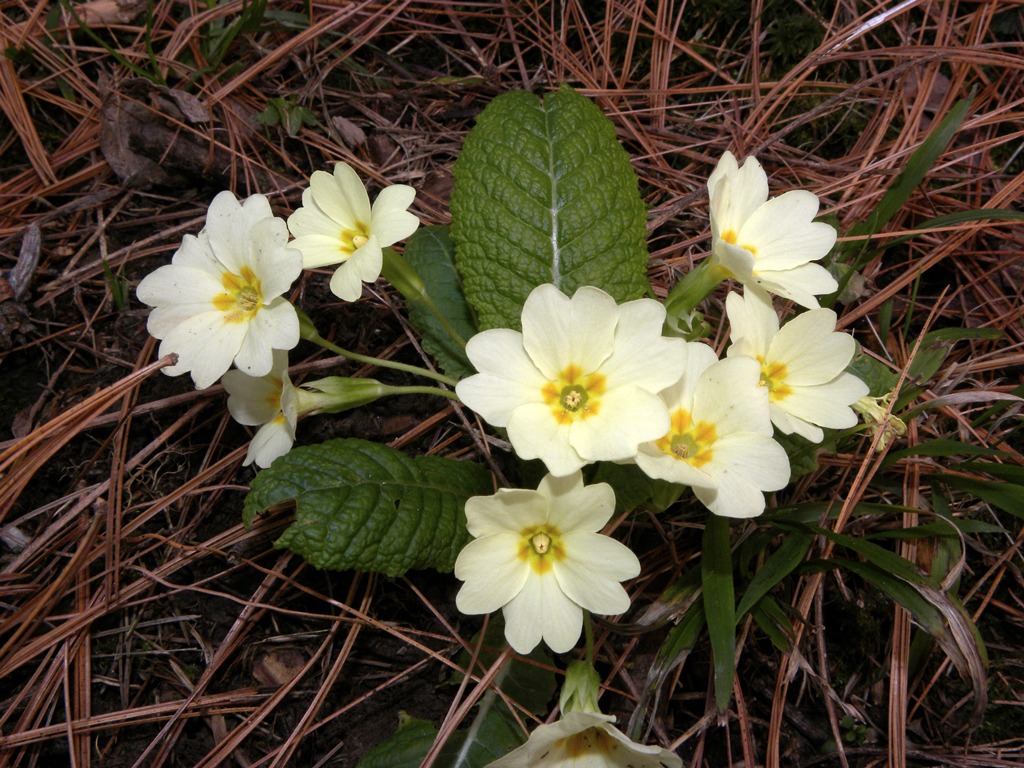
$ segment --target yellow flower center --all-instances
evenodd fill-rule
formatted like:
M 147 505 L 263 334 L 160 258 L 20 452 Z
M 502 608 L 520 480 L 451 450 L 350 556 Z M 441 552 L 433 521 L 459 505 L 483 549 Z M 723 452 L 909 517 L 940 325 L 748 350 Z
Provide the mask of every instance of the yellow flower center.
M 221 277 L 221 282 L 226 292 L 217 295 L 213 299 L 213 306 L 224 314 L 224 322 L 229 323 L 240 323 L 250 321 L 257 313 L 263 304 L 263 298 L 260 280 L 248 266 L 242 266 L 239 276 L 229 272 L 224 272 Z
M 727 230 L 721 234 L 721 239 L 730 244 L 737 245 L 737 233 L 733 230 Z M 739 246 L 750 252 L 753 256 L 757 256 L 757 250 L 755 246 L 748 244 L 746 244 Z
M 367 243 L 370 236 L 369 227 L 361 222 L 356 221 L 354 230 L 346 229 L 341 230 L 340 237 L 340 250 L 346 257 L 351 256 L 353 252 Z
M 678 460 L 685 461 L 695 467 L 700 468 L 712 460 L 713 456 L 712 448 L 717 438 L 716 426 L 707 422 L 694 422 L 689 412 L 684 409 L 678 409 L 671 414 L 671 427 L 669 432 L 656 442 L 657 448 Z
M 762 363 L 761 375 L 759 385 L 768 387 L 770 402 L 779 402 L 792 394 L 792 390 L 786 383 L 788 372 L 786 365 L 778 362 L 767 364 L 759 357 Z
M 560 531 L 555 527 L 547 524 L 523 529 L 520 533 L 521 539 L 517 555 L 520 560 L 527 561 L 532 569 L 540 576 L 550 572 L 554 560 L 560 561 L 565 559 L 565 550 Z
M 617 749 L 618 745 L 613 737 L 601 728 L 593 727 L 556 742 L 556 747 L 564 747 L 566 756 L 572 760 L 583 756 L 597 754 L 609 755 Z
M 580 366 L 570 365 L 559 374 L 559 381 L 546 383 L 542 389 L 543 401 L 550 406 L 552 414 L 560 425 L 570 424 L 577 419 L 585 419 L 598 413 L 600 402 L 599 398 L 606 388 L 606 377 L 599 373 L 584 375 Z

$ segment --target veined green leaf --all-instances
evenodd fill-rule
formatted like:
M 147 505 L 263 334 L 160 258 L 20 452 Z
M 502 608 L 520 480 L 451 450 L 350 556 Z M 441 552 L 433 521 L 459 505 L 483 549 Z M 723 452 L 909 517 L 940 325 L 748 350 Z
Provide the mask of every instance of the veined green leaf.
M 899 375 L 881 362 L 867 355 L 858 354 L 851 361 L 845 370 L 859 378 L 869 387 L 869 394 L 874 397 L 880 397 L 892 391 L 899 380 Z
M 711 513 L 706 520 L 702 548 L 701 568 L 704 608 L 713 656 L 715 677 L 714 685 L 716 706 L 719 712 L 725 712 L 731 697 L 735 671 L 734 661 L 736 617 L 729 519 Z
M 615 128 L 596 105 L 566 86 L 539 99 L 521 90 L 500 95 L 481 113 L 454 167 L 454 188 L 451 196 L 452 236 L 456 246 L 456 262 L 467 301 L 476 313 L 480 329 L 499 327 L 519 328 L 522 307 L 531 290 L 540 284 L 553 283 L 569 296 L 582 284 L 600 287 L 620 302 L 641 297 L 647 288 L 646 212 L 628 156 L 617 140 Z
M 464 352 L 464 343 L 477 332 L 472 313 L 463 294 L 454 262 L 454 247 L 447 226 L 432 226 L 417 230 L 406 243 L 404 257 L 420 278 L 426 288 L 426 298 L 407 297 L 410 323 L 420 334 L 423 347 L 449 376 L 462 377 L 475 372 Z M 433 309 L 443 315 L 447 322 L 440 321 Z
M 257 475 L 245 500 L 243 518 L 248 525 L 255 516 L 272 506 L 294 501 L 296 521 L 286 529 L 274 546 L 290 548 L 318 568 L 337 570 L 356 569 L 398 577 L 410 569 L 430 568 L 450 572 L 458 553 L 470 538 L 466 528 L 464 508 L 467 497 L 492 492 L 490 475 L 482 466 L 433 456 L 412 458 L 381 444 L 355 439 L 341 439 L 294 449 Z

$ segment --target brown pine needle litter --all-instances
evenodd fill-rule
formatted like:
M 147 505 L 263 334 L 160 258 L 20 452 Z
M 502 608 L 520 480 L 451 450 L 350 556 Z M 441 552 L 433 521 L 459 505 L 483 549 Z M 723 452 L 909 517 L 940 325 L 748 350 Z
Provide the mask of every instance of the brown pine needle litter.
M 1000 525 L 965 535 L 956 591 L 988 647 L 987 707 L 977 720 L 978 699 L 938 646 L 916 630 L 906 611 L 842 569 L 793 577 L 776 597 L 786 605 L 793 649 L 781 652 L 749 625 L 739 627 L 738 672 L 729 714 L 708 717 L 708 648 L 701 644 L 661 694 L 650 732 L 692 766 L 1018 766 L 1024 764 L 1024 514 L 1003 514 L 975 496 L 934 484 L 936 471 L 975 478 L 956 458 L 898 452 L 940 438 L 1000 451 L 996 462 L 1022 468 L 1021 373 L 1024 369 L 1024 223 L 985 210 L 1020 209 L 1024 188 L 1024 6 L 1014 0 L 784 3 L 696 0 L 524 0 L 520 2 L 275 2 L 254 23 L 236 24 L 255 3 L 0 0 L 0 404 L 0 766 L 351 766 L 396 729 L 400 712 L 434 721 L 445 735 L 464 725 L 501 664 L 449 683 L 480 625 L 455 611 L 453 577 L 423 572 L 401 580 L 319 571 L 272 545 L 290 515 L 285 509 L 242 527 L 241 504 L 254 471 L 241 466 L 249 433 L 228 418 L 222 388 L 194 392 L 187 377 L 165 377 L 133 288 L 199 227 L 216 192 L 266 193 L 279 216 L 293 210 L 310 173 L 344 159 L 373 185 L 409 183 L 423 224 L 446 223 L 452 164 L 475 117 L 495 95 L 517 88 L 542 93 L 566 82 L 596 102 L 618 128 L 649 208 L 650 278 L 659 297 L 708 252 L 706 178 L 724 150 L 756 155 L 769 172 L 773 192 L 810 188 L 841 233 L 869 217 L 910 158 L 959 99 L 973 99 L 961 128 L 907 202 L 871 242 L 839 318 L 868 354 L 905 373 L 926 329 L 995 329 L 1000 335 L 959 340 L 926 383 L 907 434 L 884 450 L 836 455 L 779 496 L 843 509 L 828 525 L 837 532 L 869 538 L 945 516 Z M 466 422 L 448 406 L 407 398 L 301 425 L 299 443 L 355 435 L 426 453 L 486 461 Z M 318 326 L 348 350 L 418 361 L 422 355 L 404 324 L 400 298 L 381 284 L 355 305 L 330 301 L 324 276 L 306 274 L 294 295 L 319 308 Z M 596 637 L 611 711 L 627 722 L 663 634 L 628 637 L 599 625 Z M 659 538 L 631 592 L 653 598 L 701 553 L 698 525 L 638 517 Z M 896 551 L 928 569 L 940 549 L 937 537 L 895 543 Z M 300 345 L 297 375 L 338 363 Z M 861 501 L 894 506 L 896 515 L 849 516 Z M 25 248 L 36 248 L 31 273 L 15 270 Z M 821 541 L 810 556 L 828 559 L 833 548 Z

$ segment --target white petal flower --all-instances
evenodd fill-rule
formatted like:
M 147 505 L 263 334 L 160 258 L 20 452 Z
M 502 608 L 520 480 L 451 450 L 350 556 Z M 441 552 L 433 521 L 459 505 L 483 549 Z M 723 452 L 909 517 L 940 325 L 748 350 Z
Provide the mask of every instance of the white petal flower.
M 332 292 L 344 301 L 355 301 L 361 296 L 363 282 L 373 282 L 379 277 L 382 267 L 382 249 L 410 236 L 419 226 L 419 218 L 407 211 L 415 196 L 415 189 L 405 185 L 393 185 L 382 190 L 372 206 L 365 188 L 355 171 L 346 163 L 337 163 L 333 175 L 323 171 L 315 171 L 310 178 L 310 186 L 302 194 L 302 206 L 288 218 L 288 227 L 296 239 L 290 245 L 302 253 L 304 269 L 340 264 L 330 282 Z
M 238 370 L 231 370 L 224 374 L 222 383 L 229 396 L 227 406 L 232 417 L 241 424 L 260 427 L 251 442 L 244 463 L 245 467 L 255 462 L 261 468 L 267 467 L 278 457 L 288 452 L 294 443 L 298 415 L 297 392 L 288 375 L 288 357 L 286 352 L 275 350 L 273 368 L 269 374 L 261 377 L 251 377 Z
M 619 582 L 639 575 L 640 562 L 626 546 L 598 532 L 613 515 L 615 500 L 613 489 L 605 483 L 584 486 L 581 472 L 565 477 L 545 476 L 537 490 L 501 489 L 495 495 L 471 497 L 466 504 L 467 527 L 475 538 L 461 550 L 454 567 L 455 576 L 465 582 L 456 596 L 457 607 L 464 613 L 477 615 L 503 609 L 506 639 L 518 653 L 530 653 L 543 639 L 554 652 L 567 652 L 575 646 L 582 630 L 582 609 L 601 615 L 617 615 L 629 609 L 629 596 Z
M 301 273 L 301 255 L 287 247 L 288 233 L 284 220 L 274 217 L 265 196 L 255 195 L 241 203 L 228 191 L 219 193 L 210 204 L 206 225 L 198 236 L 186 235 L 171 262 L 144 278 L 138 286 L 137 297 L 154 308 L 148 319 L 148 332 L 162 341 L 159 354 L 177 353 L 178 364 L 163 370 L 173 376 L 190 371 L 198 389 L 212 385 L 233 363 L 250 376 L 263 376 L 271 370 L 273 350 L 288 350 L 298 345 L 299 325 L 295 309 L 282 295 Z
M 758 286 L 809 308 L 819 307 L 816 296 L 834 292 L 838 286 L 836 280 L 820 265 L 811 263 L 826 256 L 836 241 L 836 229 L 825 223 L 812 221 L 818 210 L 818 198 L 808 191 L 794 190 L 769 200 L 767 177 L 757 160 L 750 155 L 740 167 L 734 156 L 727 151 L 708 180 L 712 237 L 712 257 L 736 279 L 747 286 Z
M 857 377 L 844 371 L 856 351 L 856 343 L 851 335 L 835 331 L 837 316 L 832 310 L 818 309 L 804 312 L 781 327 L 769 296 L 762 291 L 748 289 L 743 297 L 732 292 L 727 298 L 727 310 L 731 328 L 732 343 L 727 353 L 730 358 L 739 355 L 755 358 L 761 363 L 761 383 L 768 389 L 771 421 L 784 434 L 796 433 L 812 442 L 820 442 L 824 435 L 821 427 L 840 429 L 857 425 L 857 415 L 850 406 L 868 393 L 868 387 Z
M 594 461 L 631 459 L 640 443 L 661 436 L 668 427 L 668 412 L 656 393 L 680 378 L 684 340 L 662 337 L 665 307 L 647 298 L 618 305 L 605 291 L 585 285 L 570 299 L 551 283 L 536 287 L 524 303 L 521 333 L 507 329 L 490 329 L 471 337 L 465 352 L 479 373 L 460 381 L 455 390 L 462 401 L 492 425 L 507 428 L 509 441 L 522 459 L 541 458 L 553 475 L 565 476 Z
M 787 454 L 773 439 L 768 410 L 768 392 L 759 383 L 760 366 L 753 358 L 739 357 L 718 361 L 713 350 L 704 343 L 687 343 L 686 370 L 679 382 L 661 393 L 671 412 L 671 427 L 659 440 L 642 445 L 635 461 L 649 477 L 691 486 L 697 498 L 715 514 L 730 517 L 753 517 L 761 514 L 766 506 L 763 492 L 781 489 L 788 483 L 790 471 Z
M 488 768 L 680 768 L 683 762 L 678 756 L 662 748 L 635 743 L 612 725 L 615 717 L 598 713 L 575 711 L 567 713 L 557 722 L 540 726 L 533 731 L 526 743 L 498 760 L 489 764 Z

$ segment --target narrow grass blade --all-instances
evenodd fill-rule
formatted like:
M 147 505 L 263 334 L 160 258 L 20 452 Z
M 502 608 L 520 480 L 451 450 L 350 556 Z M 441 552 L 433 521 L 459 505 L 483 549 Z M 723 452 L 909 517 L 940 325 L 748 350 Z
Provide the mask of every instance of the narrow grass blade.
M 713 514 L 708 517 L 704 530 L 701 566 L 704 606 L 714 662 L 714 685 L 716 706 L 719 712 L 724 712 L 728 706 L 732 691 L 735 672 L 734 658 L 735 646 L 736 613 L 731 552 L 729 519 Z

